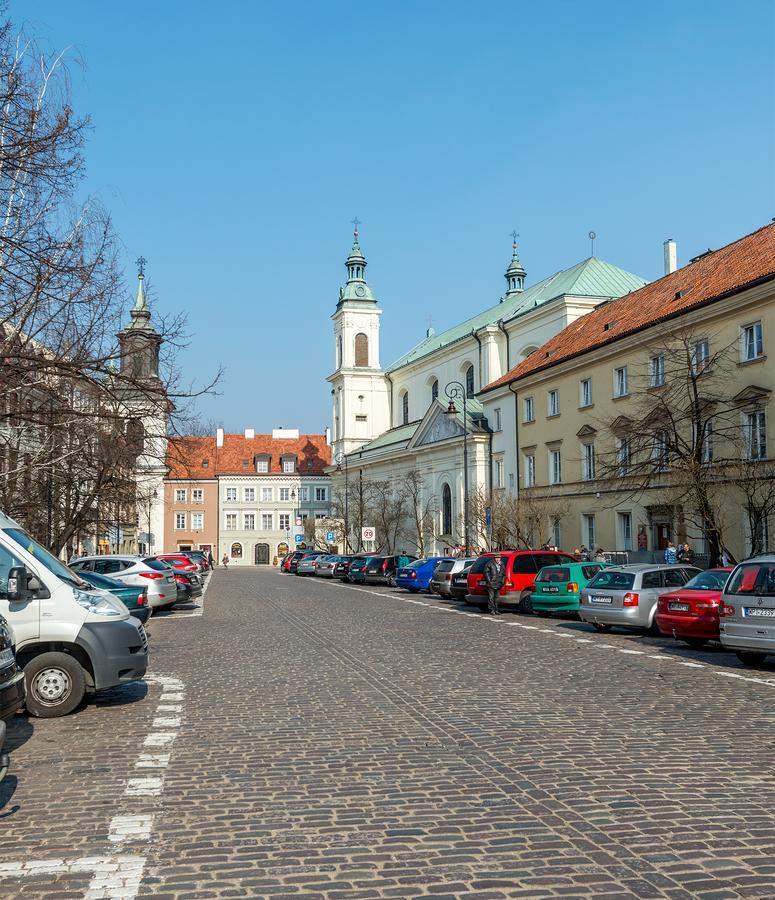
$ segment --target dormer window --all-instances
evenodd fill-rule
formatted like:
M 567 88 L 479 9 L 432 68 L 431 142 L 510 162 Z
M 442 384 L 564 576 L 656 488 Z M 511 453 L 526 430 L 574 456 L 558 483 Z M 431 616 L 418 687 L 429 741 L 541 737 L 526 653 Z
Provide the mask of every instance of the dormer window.
M 282 469 L 283 473 L 290 474 L 296 471 L 296 456 L 282 456 Z
M 255 458 L 256 469 L 257 473 L 268 473 L 270 470 L 270 455 L 257 455 Z
M 208 468 L 209 466 L 209 459 L 203 459 L 201 463 L 202 468 Z

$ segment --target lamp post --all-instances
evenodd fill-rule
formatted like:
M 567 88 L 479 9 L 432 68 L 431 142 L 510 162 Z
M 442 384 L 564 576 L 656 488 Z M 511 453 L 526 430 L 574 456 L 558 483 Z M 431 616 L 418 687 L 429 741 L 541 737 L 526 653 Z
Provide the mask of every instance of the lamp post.
M 335 455 L 335 462 L 337 463 L 336 470 L 341 473 L 342 469 L 342 462 L 344 462 L 345 484 L 344 507 L 344 528 L 345 532 L 344 539 L 345 554 L 349 552 L 350 545 L 349 538 L 348 496 L 348 461 L 345 453 L 340 452 Z
M 151 525 L 152 511 L 152 504 L 158 497 L 158 493 L 156 489 L 154 489 L 152 495 L 149 495 L 148 504 L 148 556 L 153 555 L 153 546 Z
M 457 381 L 452 381 L 445 386 L 445 394 L 450 400 L 446 413 L 450 417 L 457 417 L 456 399 L 462 399 L 463 409 L 463 422 L 464 432 L 463 436 L 464 492 L 464 533 L 465 553 L 468 554 L 470 550 L 469 529 L 469 493 L 468 470 L 467 423 L 467 391 L 463 384 Z

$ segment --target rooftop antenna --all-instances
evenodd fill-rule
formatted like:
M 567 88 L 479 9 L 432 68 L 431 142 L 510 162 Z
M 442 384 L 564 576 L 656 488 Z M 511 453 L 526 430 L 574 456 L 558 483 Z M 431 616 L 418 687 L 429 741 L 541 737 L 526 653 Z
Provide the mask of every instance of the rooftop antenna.
M 594 257 L 594 242 L 597 236 L 595 231 L 591 230 L 588 234 L 591 244 L 591 257 Z

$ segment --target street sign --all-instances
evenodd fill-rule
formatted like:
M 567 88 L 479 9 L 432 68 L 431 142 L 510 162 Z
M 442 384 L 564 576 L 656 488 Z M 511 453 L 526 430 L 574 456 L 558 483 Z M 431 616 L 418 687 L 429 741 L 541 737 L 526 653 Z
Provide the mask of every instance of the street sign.
M 294 535 L 295 543 L 298 543 L 296 544 L 302 543 L 303 539 L 303 535 L 299 534 Z
M 295 525 L 297 526 L 301 526 L 302 524 L 302 519 L 299 515 L 295 520 Z
M 362 529 L 362 541 L 366 542 L 366 541 L 370 542 L 375 540 L 375 527 L 365 526 Z
M 336 539 L 336 535 L 334 531 L 329 531 L 327 532 L 326 533 L 326 541 L 330 543 L 334 543 Z

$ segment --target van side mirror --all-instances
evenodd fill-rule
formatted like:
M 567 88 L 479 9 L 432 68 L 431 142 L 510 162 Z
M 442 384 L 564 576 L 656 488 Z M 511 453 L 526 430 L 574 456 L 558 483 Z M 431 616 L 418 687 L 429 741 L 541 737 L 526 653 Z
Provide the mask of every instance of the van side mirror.
M 29 584 L 30 576 L 25 566 L 18 566 L 10 568 L 8 578 L 6 595 L 9 602 L 23 603 L 28 601 L 32 595 Z

